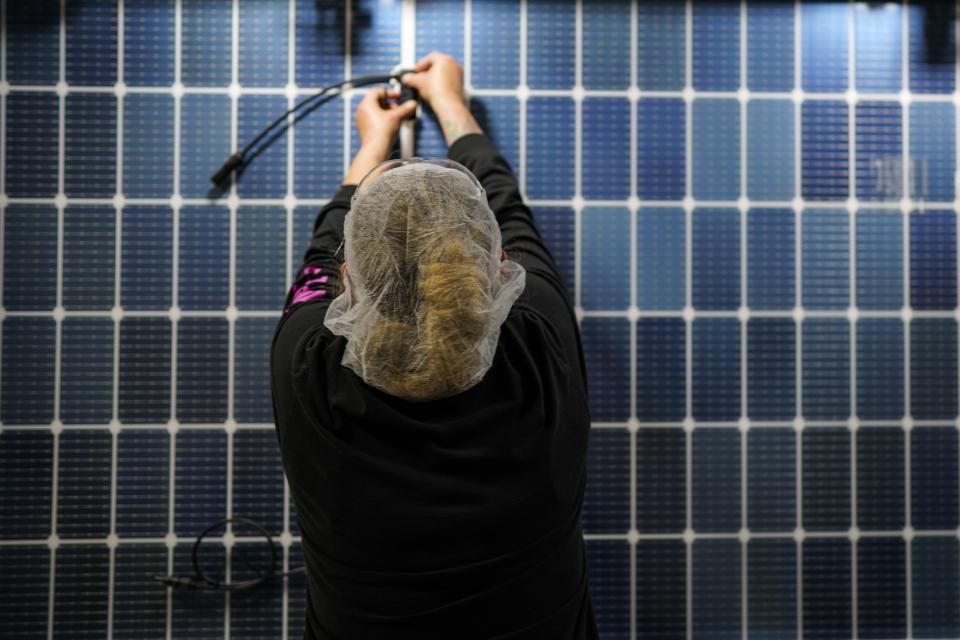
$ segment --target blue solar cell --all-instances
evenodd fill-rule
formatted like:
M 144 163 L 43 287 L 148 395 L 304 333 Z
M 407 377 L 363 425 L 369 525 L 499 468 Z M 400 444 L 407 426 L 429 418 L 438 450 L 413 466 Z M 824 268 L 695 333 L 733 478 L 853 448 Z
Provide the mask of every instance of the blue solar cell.
M 657 428 L 643 427 L 636 434 L 636 528 L 643 533 L 681 533 L 686 527 L 686 433 L 677 427 Z
M 851 524 L 850 501 L 850 431 L 845 428 L 826 427 L 806 429 L 802 433 L 802 525 L 807 531 L 824 530 L 834 531 L 841 530 L 846 531 Z
M 791 200 L 795 195 L 795 175 L 794 104 L 787 100 L 751 100 L 748 104 L 747 121 L 748 125 L 747 138 L 747 184 L 748 196 L 755 200 Z
M 593 428 L 590 432 L 587 454 L 587 480 L 582 515 L 583 530 L 588 533 L 625 533 L 630 527 L 630 433 L 625 429 L 607 429 Z
M 175 509 L 174 516 L 176 534 L 184 536 L 195 536 L 215 519 L 222 516 L 226 509 L 227 437 L 223 429 L 207 430 L 182 430 L 176 436 Z M 204 547 L 205 554 L 210 550 Z
M 221 423 L 227 418 L 228 366 L 228 321 L 224 318 L 183 318 L 178 322 L 177 389 L 177 419 L 184 423 Z
M 335 5 L 318 3 L 314 0 L 296 0 L 295 43 L 296 83 L 302 87 L 306 86 L 318 88 L 344 79 L 345 66 L 343 57 L 345 38 L 345 22 L 346 12 Z M 421 11 L 418 3 L 417 11 L 418 17 Z M 378 71 L 378 73 L 385 73 L 390 69 Z
M 182 24 L 182 81 L 185 86 L 225 86 L 231 82 L 232 4 L 231 0 L 182 0 L 181 18 Z
M 286 211 L 281 207 L 240 207 L 237 212 L 236 247 L 236 304 L 239 309 L 279 310 L 283 306 L 286 278 Z
M 621 98 L 589 98 L 584 101 L 582 107 L 582 194 L 584 198 L 601 200 L 608 199 L 624 200 L 630 196 L 630 105 L 628 100 Z
M 112 207 L 98 206 L 70 206 L 64 210 L 63 253 L 63 306 L 68 309 L 110 309 L 114 304 L 116 211 Z
M 766 539 L 750 539 L 747 548 L 747 607 L 748 613 L 747 626 L 751 638 L 761 638 L 765 640 L 786 640 L 796 638 L 797 569 L 796 565 L 797 545 L 792 539 Z
M 571 46 L 575 41 L 575 3 L 571 0 L 529 0 L 527 7 L 527 83 L 530 88 L 541 89 L 568 89 L 574 85 L 575 47 Z M 587 43 L 593 34 L 584 30 L 584 48 L 586 53 Z
M 752 531 L 791 531 L 796 525 L 796 470 L 795 459 L 796 435 L 793 430 L 780 428 L 752 428 L 747 435 L 747 526 Z
M 207 597 L 198 598 L 196 592 L 174 590 L 171 597 L 172 637 L 189 637 L 218 638 L 224 636 L 225 602 L 225 595 L 220 593 L 203 594 Z M 205 574 L 216 579 L 224 579 L 226 562 L 224 545 L 217 543 L 210 543 L 204 545 L 200 552 L 200 557 Z M 194 570 L 191 561 L 191 544 L 180 544 L 174 550 L 174 574 L 191 575 Z
M 752 309 L 766 310 L 773 309 L 793 309 L 796 301 L 794 285 L 795 279 L 795 244 L 794 233 L 795 225 L 793 212 L 788 209 L 751 209 L 748 214 L 748 257 L 747 261 L 748 271 L 748 306 Z
M 116 551 L 113 608 L 113 638 L 133 640 L 147 636 L 156 637 L 165 635 L 166 619 L 166 589 L 158 589 L 153 575 L 167 575 L 167 550 L 164 545 L 156 544 L 121 545 Z
M 627 209 L 591 207 L 583 210 L 581 220 L 581 304 L 586 310 L 624 310 L 630 305 L 630 213 Z
M 857 215 L 856 267 L 857 279 L 857 306 L 863 309 L 877 310 L 882 309 L 900 309 L 904 303 L 903 281 L 902 236 L 903 231 L 902 216 L 898 210 L 878 210 L 870 211 L 860 210 Z
M 165 423 L 170 417 L 170 408 L 171 324 L 167 318 L 126 317 L 120 323 L 119 386 L 119 419 L 125 423 Z
M 729 91 L 738 89 L 741 83 L 740 72 L 740 3 L 727 0 L 718 1 L 695 0 L 692 7 L 693 13 L 692 35 L 693 41 L 692 61 L 693 83 L 694 88 L 699 91 Z
M 228 306 L 230 222 L 228 209 L 221 207 L 189 207 L 182 209 L 180 214 L 179 281 L 179 305 L 184 309 L 194 310 L 207 309 L 224 309 Z
M 584 3 L 582 10 L 582 84 L 586 89 L 621 90 L 625 89 L 631 84 L 629 54 L 630 56 L 630 8 L 627 3 L 600 3 Z
M 741 434 L 736 428 L 697 428 L 692 432 L 692 526 L 696 532 L 730 532 L 739 530 L 741 521 L 741 497 L 739 488 L 741 481 Z
M 238 71 L 240 85 L 246 87 L 257 87 L 266 86 L 283 87 L 287 82 L 288 58 L 288 11 L 276 11 L 276 3 L 265 0 L 243 0 L 239 5 L 239 48 Z
M 59 80 L 60 17 L 59 6 L 56 15 L 58 19 L 50 19 L 40 11 L 35 3 L 11 2 L 5 9 L 7 26 L 5 30 L 6 43 L 6 80 L 12 84 L 45 85 L 55 84 Z M 52 7 L 40 5 L 48 11 Z
M 157 206 L 134 206 L 123 209 L 121 252 L 121 306 L 125 309 L 142 309 L 167 310 L 171 304 L 172 262 L 172 212 L 169 207 Z
M 5 190 L 8 197 L 52 197 L 56 195 L 58 187 L 58 97 L 51 93 L 18 93 L 6 96 L 6 158 L 17 160 L 5 163 Z
M 230 97 L 223 95 L 209 95 L 187 94 L 182 101 L 181 126 L 180 192 L 185 198 L 206 198 L 213 188 L 210 179 L 230 154 Z
M 737 638 L 741 637 L 741 578 L 741 559 L 742 547 L 737 540 L 699 539 L 692 546 L 692 632 L 696 637 Z
M 802 213 L 802 233 L 803 237 L 802 258 L 802 290 L 803 306 L 808 309 L 846 309 L 850 304 L 849 249 L 849 216 L 844 210 L 808 209 Z
M 795 340 L 796 324 L 792 318 L 751 318 L 747 324 L 748 346 L 747 364 L 748 374 L 748 416 L 755 420 L 789 420 L 795 416 Z
M 111 490 L 111 435 L 107 430 L 65 430 L 59 438 L 57 505 L 57 535 L 66 538 L 89 538 L 106 536 L 110 532 Z
M 682 540 L 645 540 L 636 545 L 636 602 L 637 638 L 664 640 L 683 640 L 686 636 L 686 546 Z
M 915 93 L 953 93 L 955 89 L 955 59 L 956 55 L 955 36 L 956 25 L 954 20 L 947 20 L 945 24 L 936 25 L 945 27 L 944 40 L 932 39 L 924 33 L 929 27 L 925 20 L 928 8 L 912 3 L 908 8 L 909 18 L 909 78 L 910 90 Z M 940 56 L 931 55 L 939 50 Z M 939 47 L 933 44 L 939 43 Z
M 957 305 L 957 263 L 956 213 L 948 210 L 925 210 L 912 213 L 910 217 L 910 304 L 914 310 L 953 310 Z
M 288 638 L 296 638 L 304 635 L 306 599 L 306 581 L 303 572 L 288 577 Z M 301 543 L 294 541 L 290 548 L 285 550 L 288 554 L 290 568 L 304 565 Z
M 807 420 L 845 420 L 850 417 L 850 324 L 845 318 L 810 318 L 803 321 L 802 343 L 803 347 L 802 374 L 803 401 L 802 414 Z
M 527 144 L 526 195 L 531 198 L 553 199 L 570 198 L 574 196 L 574 151 L 575 147 L 574 130 L 574 101 L 564 97 L 534 97 L 529 100 L 527 106 Z
M 567 207 L 553 208 L 543 208 L 539 207 L 534 210 L 535 223 L 557 266 L 568 292 L 572 297 L 574 290 L 574 280 L 576 247 L 575 232 L 575 217 L 573 209 Z
M 112 417 L 114 339 L 115 325 L 110 318 L 67 317 L 62 324 L 61 349 L 60 418 L 65 424 L 108 424 Z
M 65 29 L 66 33 L 66 82 L 72 85 L 113 85 L 117 80 L 117 3 L 112 0 L 89 0 L 84 2 L 66 3 Z
M 270 383 L 270 347 L 277 320 L 272 317 L 240 318 L 236 324 L 234 417 L 239 422 L 273 423 L 274 417 L 273 413 Z
M 856 161 L 857 197 L 863 200 L 900 200 L 904 195 L 902 149 L 902 119 L 901 106 L 896 103 L 872 102 L 860 102 L 856 108 Z
M 50 309 L 56 305 L 57 255 L 57 210 L 50 206 L 13 205 L 5 209 L 5 221 L 3 249 L 3 305 L 6 310 Z
M 668 3 L 658 6 L 645 3 L 637 3 L 638 23 L 637 48 L 638 53 L 637 68 L 638 73 L 637 84 L 641 90 L 679 90 L 685 87 L 686 27 L 686 13 L 684 5 L 680 3 Z
M 640 318 L 637 323 L 637 368 L 636 385 L 637 403 L 636 412 L 639 419 L 645 421 L 680 421 L 685 417 L 686 407 L 685 377 L 686 347 L 686 323 L 680 318 Z
M 685 276 L 686 268 L 686 256 L 685 214 L 682 209 L 663 209 L 641 208 L 637 215 L 637 306 L 642 310 L 681 310 L 686 302 Z
M 52 435 L 46 430 L 8 430 L 0 433 L 0 479 L 5 489 L 0 495 L 0 509 L 4 515 L 0 522 L 0 539 L 12 539 L 45 538 L 51 531 L 51 492 L 53 441 Z
M 68 197 L 111 197 L 117 192 L 116 173 L 117 144 L 116 137 L 116 117 L 117 101 L 114 96 L 106 94 L 69 94 L 66 99 L 66 122 L 64 164 L 64 191 Z
M 0 617 L 4 622 L 0 635 L 5 640 L 18 640 L 24 638 L 47 637 L 50 550 L 45 545 L 0 547 L 0 564 L 4 569 L 4 580 L 0 582 Z
M 293 192 L 299 198 L 331 198 L 339 186 L 344 175 L 343 160 L 343 100 L 338 98 L 325 104 L 296 124 L 292 132 L 294 137 Z
M 934 638 L 941 637 L 948 638 L 960 635 L 960 579 L 958 542 L 955 536 L 945 537 L 918 537 L 911 541 L 912 633 L 914 637 Z
M 377 0 L 354 0 L 352 10 L 354 18 L 352 22 L 351 73 L 354 77 L 365 75 L 379 75 L 388 73 L 400 62 L 401 48 L 401 14 L 402 2 L 386 3 Z M 478 10 L 477 2 L 474 6 L 475 16 Z
M 133 2 L 124 4 L 124 36 L 123 79 L 126 84 L 132 86 L 169 86 L 174 82 L 175 48 L 175 2 L 171 0 L 155 0 L 151 2 Z
M 479 0 L 472 3 L 471 38 L 472 43 L 471 68 L 469 72 L 469 81 L 475 88 L 515 88 L 519 82 L 519 3 L 502 3 L 495 0 Z
M 901 52 L 902 36 L 901 7 L 893 2 L 883 6 L 882 10 L 862 4 L 855 5 L 855 25 L 856 43 L 855 48 L 856 70 L 855 74 L 857 90 L 861 92 L 881 92 L 892 93 L 900 91 L 902 73 L 901 66 L 902 56 Z
M 651 200 L 678 200 L 684 197 L 686 190 L 686 129 L 685 118 L 686 106 L 681 98 L 644 98 L 639 101 L 637 107 L 637 190 L 639 198 Z
M 903 324 L 898 318 L 860 318 L 857 325 L 857 415 L 863 419 L 899 419 L 903 417 L 903 386 L 904 381 L 903 344 Z
M 7 317 L 2 324 L 2 375 L 0 379 L 0 419 L 5 424 L 47 424 L 53 419 L 54 389 L 54 354 L 55 326 L 53 318 Z
M 899 427 L 874 427 L 859 430 L 857 436 L 857 526 L 863 530 L 900 530 L 904 524 L 904 431 Z
M 630 326 L 628 320 L 617 318 L 584 318 L 581 324 L 582 339 L 588 373 L 588 392 L 591 418 L 596 421 L 627 421 L 630 413 L 630 385 L 629 338 Z
M 750 2 L 747 7 L 747 60 L 748 88 L 752 91 L 791 91 L 794 87 L 794 19 L 795 9 L 793 5 L 782 3 L 768 3 Z
M 173 173 L 175 169 L 172 162 L 174 143 L 174 102 L 171 96 L 156 94 L 130 94 L 123 101 L 123 158 L 122 162 L 123 182 L 122 192 L 127 198 L 148 197 L 168 198 L 173 193 Z
M 706 310 L 735 309 L 741 305 L 740 276 L 740 214 L 734 209 L 696 209 L 693 214 L 692 302 L 695 309 Z
M 803 543 L 802 577 L 803 589 L 802 593 L 803 603 L 802 607 L 804 638 L 821 639 L 833 639 L 852 636 L 851 621 L 851 578 L 850 565 L 851 543 L 845 539 L 827 538 L 807 538 Z
M 53 637 L 106 637 L 108 622 L 107 616 L 109 589 L 109 551 L 106 545 L 62 545 L 56 552 L 56 574 L 53 610 Z
M 243 515 L 261 524 L 273 533 L 280 534 L 283 530 L 283 501 L 284 493 L 283 482 L 284 476 L 278 449 L 277 436 L 273 429 L 267 430 L 240 430 L 235 435 L 233 443 L 233 513 Z
M 630 547 L 621 541 L 609 540 L 589 540 L 585 543 L 592 605 L 599 632 L 606 638 L 628 638 L 630 629 Z
M 231 596 L 230 619 L 230 637 L 245 640 L 256 640 L 276 634 L 277 629 L 282 629 L 284 583 L 279 580 L 273 580 L 263 585 L 254 592 L 241 592 Z M 273 557 L 270 548 L 261 541 L 253 543 L 243 543 L 235 545 L 230 551 L 231 580 L 248 580 L 257 578 L 260 572 L 272 563 Z M 258 535 L 253 529 L 246 528 L 243 534 Z
M 910 434 L 911 454 L 911 525 L 918 530 L 932 530 L 955 529 L 958 525 L 958 431 L 951 427 L 915 427 Z
M 916 102 L 911 105 L 909 113 L 909 144 L 910 165 L 909 185 L 911 198 L 920 200 L 941 201 L 952 201 L 955 196 L 954 179 L 956 163 L 955 158 L 955 131 L 956 121 L 954 105 L 950 103 Z
M 518 100 L 513 97 L 485 97 L 470 99 L 470 109 L 485 133 L 492 139 L 499 151 L 503 155 L 515 172 L 519 172 L 519 113 Z M 572 184 L 573 141 L 572 137 L 573 119 L 572 107 L 569 118 L 570 135 L 569 148 L 570 160 L 561 166 L 569 165 L 569 176 Z M 528 167 L 530 160 L 530 151 L 528 147 Z M 531 125 L 528 117 L 528 132 Z
M 278 133 L 265 139 L 251 156 L 238 176 L 238 194 L 245 198 L 283 198 L 287 191 L 287 132 L 281 128 Z M 238 105 L 238 140 L 251 140 L 280 113 L 287 109 L 286 97 L 271 95 L 241 96 Z M 217 169 L 211 166 L 211 174 Z
M 857 547 L 858 557 L 858 637 L 883 638 L 906 638 L 906 583 L 905 541 L 898 539 L 867 538 L 859 542 Z
M 416 59 L 419 60 L 432 51 L 441 51 L 452 56 L 463 65 L 464 59 L 464 7 L 462 2 L 448 2 L 444 0 L 420 0 L 416 5 L 416 31 L 415 35 L 416 51 Z
M 846 91 L 848 84 L 848 38 L 851 7 L 844 4 L 829 3 L 805 2 L 800 4 L 801 16 L 803 90 L 810 92 L 833 92 Z
M 848 111 L 847 105 L 840 101 L 816 101 L 808 100 L 803 103 L 801 111 L 802 140 L 801 144 L 802 156 L 802 197 L 809 200 L 845 200 L 849 193 L 849 171 L 848 154 L 849 134 Z
M 957 384 L 958 380 L 957 357 L 957 322 L 951 318 L 917 318 L 910 323 L 911 370 L 910 375 L 911 415 L 917 419 L 953 419 L 957 417 L 958 409 Z
M 740 167 L 740 104 L 734 99 L 696 99 L 693 104 L 693 169 L 693 196 L 698 199 L 717 200 L 736 200 L 740 195 L 741 178 Z
M 125 429 L 119 433 L 117 443 L 117 480 L 116 531 L 119 536 L 164 536 L 168 531 L 170 437 L 166 431 L 137 429 Z
M 734 318 L 696 318 L 693 323 L 693 345 L 692 400 L 693 417 L 698 420 L 735 420 L 741 418 L 740 395 L 740 340 L 741 330 L 739 321 Z

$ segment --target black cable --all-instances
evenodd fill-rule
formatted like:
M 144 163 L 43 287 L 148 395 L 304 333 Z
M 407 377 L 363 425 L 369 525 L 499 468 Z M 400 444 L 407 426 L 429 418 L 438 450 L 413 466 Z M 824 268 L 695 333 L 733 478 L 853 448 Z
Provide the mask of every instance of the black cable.
M 256 587 L 270 579 L 276 574 L 277 566 L 277 546 L 267 529 L 254 521 L 243 517 L 237 516 L 218 520 L 207 527 L 196 537 L 192 549 L 192 563 L 194 572 L 193 576 L 165 575 L 155 575 L 154 580 L 160 582 L 165 586 L 184 589 L 217 591 L 222 592 L 235 592 Z M 256 570 L 259 575 L 255 578 L 238 582 L 231 582 L 227 583 L 212 579 L 205 575 L 199 564 L 199 548 L 204 538 L 216 529 L 227 523 L 239 523 L 244 524 L 258 531 L 266 540 L 270 546 L 272 562 L 266 572 Z M 305 573 L 305 567 L 301 566 L 279 574 L 280 578 Z
M 220 185 L 231 173 L 242 166 L 250 150 L 273 130 L 290 116 L 316 100 L 319 101 L 314 107 L 322 103 L 319 99 L 331 91 L 340 90 L 335 96 L 342 92 L 342 88 L 347 85 L 357 87 L 380 83 L 387 83 L 398 79 L 410 70 L 405 69 L 393 74 L 364 76 L 345 80 L 326 86 L 319 91 L 305 98 L 277 118 L 241 149 L 231 155 L 215 174 L 210 179 L 216 185 Z

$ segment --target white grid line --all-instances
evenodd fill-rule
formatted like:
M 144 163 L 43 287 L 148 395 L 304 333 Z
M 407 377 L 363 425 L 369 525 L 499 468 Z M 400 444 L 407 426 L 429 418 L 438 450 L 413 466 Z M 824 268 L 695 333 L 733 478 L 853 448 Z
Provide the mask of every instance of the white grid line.
M 693 48 L 692 44 L 693 18 L 692 0 L 685 0 L 685 87 L 683 94 L 685 113 L 685 196 L 684 201 L 685 223 L 685 276 L 686 306 L 684 312 L 686 324 L 686 369 L 685 382 L 686 388 L 685 451 L 686 527 L 684 532 L 685 550 L 685 627 L 687 640 L 693 639 L 692 547 L 694 540 L 692 513 L 693 496 L 693 435 L 694 421 L 692 409 L 693 363 L 693 328 L 692 263 L 693 240 L 692 149 L 693 65 Z

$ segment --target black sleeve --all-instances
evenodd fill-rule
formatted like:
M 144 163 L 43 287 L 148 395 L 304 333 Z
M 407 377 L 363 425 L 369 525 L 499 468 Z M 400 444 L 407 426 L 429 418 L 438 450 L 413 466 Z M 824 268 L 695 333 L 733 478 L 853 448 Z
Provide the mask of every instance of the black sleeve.
M 478 179 L 486 192 L 489 205 L 495 214 L 500 227 L 503 247 L 512 259 L 522 265 L 528 273 L 546 279 L 557 291 L 572 310 L 572 302 L 554 261 L 535 225 L 532 211 L 523 202 L 517 181 L 508 162 L 497 150 L 487 134 L 477 133 L 461 136 L 449 147 L 448 156 L 468 168 Z
M 350 207 L 350 200 L 356 189 L 356 185 L 344 185 L 320 211 L 315 219 L 311 240 L 284 303 L 283 316 L 287 316 L 296 308 L 308 302 L 313 302 L 315 306 L 325 309 L 333 298 L 338 294 L 340 286 L 340 266 L 343 254 L 342 250 L 344 219 Z

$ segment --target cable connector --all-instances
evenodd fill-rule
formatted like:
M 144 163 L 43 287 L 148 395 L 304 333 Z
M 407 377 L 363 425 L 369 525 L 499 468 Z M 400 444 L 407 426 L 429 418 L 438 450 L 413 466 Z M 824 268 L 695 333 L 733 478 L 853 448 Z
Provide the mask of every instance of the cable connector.
M 229 174 L 241 166 L 245 158 L 243 151 L 238 151 L 229 157 L 228 159 L 221 167 L 211 178 L 211 182 L 218 186 L 225 181 Z

